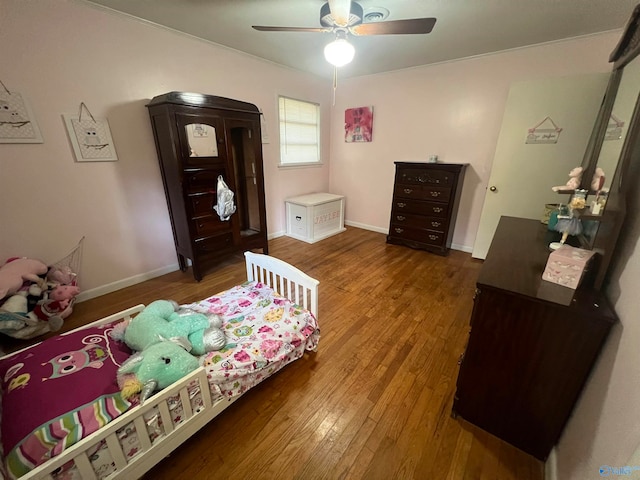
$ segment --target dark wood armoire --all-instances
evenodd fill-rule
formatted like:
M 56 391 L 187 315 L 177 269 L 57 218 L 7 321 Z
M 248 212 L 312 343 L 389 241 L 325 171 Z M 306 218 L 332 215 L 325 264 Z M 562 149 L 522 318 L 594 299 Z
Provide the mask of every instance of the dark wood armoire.
M 259 248 L 268 253 L 260 121 L 260 112 L 254 104 L 221 97 L 194 93 L 171 92 L 153 98 L 147 105 L 150 117 L 169 210 L 179 265 L 182 271 L 187 270 L 187 259 L 191 260 L 194 279 L 201 280 L 204 268 L 219 261 L 231 253 Z M 213 208 L 217 203 L 217 185 L 220 177 L 234 194 L 235 212 L 224 221 Z

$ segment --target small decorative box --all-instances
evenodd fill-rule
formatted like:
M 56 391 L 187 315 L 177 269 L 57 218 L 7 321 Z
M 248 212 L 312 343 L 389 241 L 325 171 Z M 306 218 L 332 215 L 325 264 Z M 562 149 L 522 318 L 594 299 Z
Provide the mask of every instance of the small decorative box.
M 560 248 L 550 254 L 542 278 L 547 281 L 555 283 L 574 289 L 578 287 L 587 269 L 588 264 L 595 252 L 566 245 L 562 245 Z

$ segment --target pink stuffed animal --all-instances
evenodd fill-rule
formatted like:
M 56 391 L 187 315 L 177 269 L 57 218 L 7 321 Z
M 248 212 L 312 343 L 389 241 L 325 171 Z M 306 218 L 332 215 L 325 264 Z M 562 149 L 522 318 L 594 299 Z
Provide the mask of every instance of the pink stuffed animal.
M 14 258 L 7 261 L 4 265 L 0 267 L 0 299 L 4 298 L 9 295 L 13 295 L 19 291 L 25 281 L 35 283 L 39 285 L 43 285 L 43 279 L 38 275 L 45 275 L 48 270 L 48 266 L 38 260 L 26 258 Z
M 553 192 L 564 191 L 570 191 L 578 189 L 580 185 L 583 171 L 583 167 L 576 167 L 570 171 L 569 176 L 570 177 L 566 184 L 561 186 L 556 186 L 552 187 Z
M 41 320 L 47 320 L 55 316 L 61 317 L 63 319 L 68 317 L 72 312 L 72 308 L 75 301 L 75 297 L 79 294 L 80 290 L 78 286 L 64 285 L 58 285 L 49 292 L 49 299 L 35 306 L 33 313 Z

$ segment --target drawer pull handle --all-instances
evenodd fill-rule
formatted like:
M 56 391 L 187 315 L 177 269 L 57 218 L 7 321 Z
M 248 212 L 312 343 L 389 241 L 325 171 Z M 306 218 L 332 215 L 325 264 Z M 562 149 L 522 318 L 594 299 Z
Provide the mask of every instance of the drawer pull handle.
M 202 224 L 201 222 L 199 225 L 198 223 L 198 228 L 203 228 L 204 226 L 203 222 Z
M 434 241 L 438 239 L 438 236 L 436 235 L 431 234 L 427 237 L 433 241 Z
M 297 216 L 295 217 L 297 221 L 301 221 L 302 219 L 302 217 L 301 216 Z
M 195 206 L 197 206 L 201 203 L 200 202 L 199 200 L 195 200 L 194 203 Z
M 398 202 L 397 205 L 400 208 L 404 208 L 406 205 L 406 203 Z
M 441 226 L 441 222 L 432 221 L 431 224 L 433 227 L 437 227 Z
M 442 192 L 436 191 L 431 191 L 430 193 L 432 197 L 439 197 L 441 193 Z
M 403 232 L 405 230 L 402 228 L 395 228 L 396 233 L 400 233 L 399 234 Z
M 413 190 L 409 188 L 405 188 L 404 191 L 404 193 L 409 194 L 411 194 Z
M 443 208 L 439 207 L 433 207 L 433 211 L 436 213 L 439 213 L 443 211 Z
M 396 217 L 398 221 L 402 221 L 406 220 L 406 217 L 401 215 L 397 215 L 397 217 Z

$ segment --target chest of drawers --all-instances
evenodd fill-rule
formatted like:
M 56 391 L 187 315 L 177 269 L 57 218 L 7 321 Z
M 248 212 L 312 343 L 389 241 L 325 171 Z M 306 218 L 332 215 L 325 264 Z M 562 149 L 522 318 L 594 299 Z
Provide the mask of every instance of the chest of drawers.
M 478 278 L 467 346 L 461 358 L 452 411 L 454 416 L 458 416 L 541 460 L 545 460 L 560 437 L 611 329 L 619 319 L 602 292 L 583 285 L 576 290 L 543 280 L 542 275 L 549 253 L 548 244 L 559 237 L 558 232 L 550 232 L 537 220 L 502 216 L 500 220 Z
M 395 162 L 396 170 L 389 232 L 386 243 L 399 244 L 431 251 L 445 256 L 450 248 L 461 192 L 466 164 L 423 163 Z

